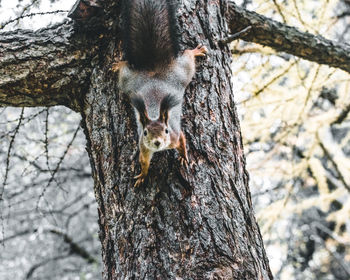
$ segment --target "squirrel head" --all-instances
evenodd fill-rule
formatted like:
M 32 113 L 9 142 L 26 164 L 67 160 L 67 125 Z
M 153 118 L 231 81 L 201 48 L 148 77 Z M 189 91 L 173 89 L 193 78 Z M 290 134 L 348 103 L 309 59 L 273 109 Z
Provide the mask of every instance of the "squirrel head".
M 163 150 L 167 148 L 170 144 L 171 142 L 170 136 L 170 132 L 168 127 L 167 124 L 163 123 L 162 122 L 157 120 L 158 121 L 152 121 L 144 127 L 141 138 L 142 143 L 149 149 L 154 152 Z
M 144 101 L 141 97 L 136 95 L 131 95 L 131 101 L 132 105 L 136 108 L 139 114 L 139 120 L 142 124 L 143 130 L 141 137 L 141 142 L 149 149 L 155 152 L 160 151 L 165 149 L 169 146 L 171 142 L 170 133 L 170 128 L 168 125 L 169 117 L 169 113 L 170 109 L 174 107 L 180 103 L 174 96 L 170 95 L 165 96 L 162 100 L 160 104 L 160 112 L 158 120 L 151 120 L 148 115 Z

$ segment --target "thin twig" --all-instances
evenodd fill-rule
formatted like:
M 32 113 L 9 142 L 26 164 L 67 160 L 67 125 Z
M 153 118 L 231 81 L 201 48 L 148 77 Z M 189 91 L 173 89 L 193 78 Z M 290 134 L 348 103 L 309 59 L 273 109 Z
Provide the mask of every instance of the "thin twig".
M 26 117 L 25 120 L 26 122 L 24 123 L 28 123 L 28 122 L 44 112 L 45 112 L 45 109 L 44 109 L 42 110 L 41 110 L 35 113 L 30 116 Z M 9 120 L 5 122 L 0 122 L 0 125 L 6 125 L 13 122 L 17 122 L 21 119 L 20 118 L 16 118 L 18 119 Z
M 80 126 L 78 126 L 71 140 L 67 146 L 67 147 L 56 166 L 55 170 L 53 170 L 53 172 L 47 184 L 44 188 L 38 199 L 36 207 L 37 211 L 39 207 L 39 203 L 41 199 L 44 195 L 47 189 L 55 178 L 55 176 L 59 169 L 65 157 L 73 143 L 76 137 L 79 130 L 80 130 Z
M 14 141 L 17 134 L 21 125 L 23 118 L 24 112 L 24 108 L 22 108 L 22 109 L 18 123 L 11 138 L 7 153 L 6 166 L 4 180 L 2 186 L 2 188 L 0 194 L 0 200 L 2 200 L 4 191 L 7 181 L 8 177 L 10 160 L 10 156 Z
M 221 40 L 219 41 L 223 44 L 227 44 L 230 43 L 235 40 L 243 36 L 244 35 L 245 35 L 249 32 L 252 27 L 253 26 L 249 26 L 240 31 L 229 36 L 228 37 Z
M 347 117 L 349 115 L 350 111 L 350 102 L 342 111 L 338 116 L 331 124 L 331 125 L 338 124 L 342 123 Z
M 46 258 L 42 261 L 32 266 L 28 272 L 26 274 L 25 279 L 31 279 L 33 274 L 38 268 L 47 264 L 51 262 L 55 261 L 55 262 L 61 259 L 65 259 L 65 258 L 69 257 L 70 253 L 62 255 L 61 255 L 50 258 Z
M 278 12 L 282 18 L 283 22 L 286 23 L 287 23 L 286 19 L 284 15 L 280 6 L 280 4 L 279 6 L 276 0 L 273 0 L 274 4 L 276 7 Z
M 60 13 L 66 13 L 70 11 L 68 10 L 57 10 L 53 11 L 43 12 L 32 13 L 24 15 L 22 15 L 16 18 L 12 19 L 8 21 L 3 24 L 0 24 L 0 29 L 2 29 L 6 27 L 8 25 L 12 23 L 20 20 L 27 17 L 31 17 L 39 15 L 44 15 Z
M 350 192 L 350 187 L 347 183 L 336 162 L 333 157 L 327 149 L 321 140 L 320 138 L 319 140 L 319 144 L 321 148 L 324 153 L 325 156 L 329 159 L 338 175 L 339 179 L 342 183 L 345 188 Z
M 251 99 L 256 97 L 260 95 L 263 91 L 280 78 L 290 71 L 290 69 L 300 60 L 298 59 L 297 59 L 291 63 L 284 71 L 278 74 L 274 77 L 268 82 L 259 89 L 253 93 L 253 95 L 237 103 L 238 105 L 243 104 L 250 100 Z
M 8 149 L 6 163 L 4 180 L 0 191 L 0 208 L 3 200 L 3 196 L 5 189 L 5 188 L 7 181 L 9 171 L 10 159 L 11 152 L 15 138 L 18 132 L 22 122 L 24 113 L 24 108 L 22 108 L 22 109 L 18 123 L 11 138 L 10 143 Z M 2 232 L 2 239 L 5 239 L 4 218 L 3 213 L 3 211 L 0 211 L 1 228 Z M 4 246 L 4 243 L 1 244 Z
M 31 116 L 21 120 L 23 126 L 24 125 L 28 123 L 36 117 L 45 111 L 46 110 L 42 110 L 35 114 L 34 114 Z M 13 133 L 16 131 L 16 128 L 12 130 L 5 133 L 0 136 L 0 140 Z M 9 123 L 13 122 L 17 122 L 21 119 L 19 118 L 17 119 L 12 121 L 12 120 L 5 123 L 0 123 L 0 125 L 8 124 Z
M 348 11 L 346 11 L 338 15 L 334 16 L 333 17 L 333 18 L 337 18 L 338 19 L 343 18 L 349 16 L 350 16 L 350 12 Z
M 51 172 L 50 166 L 49 164 L 49 160 L 48 141 L 49 122 L 48 120 L 49 114 L 49 108 L 46 109 L 45 126 L 45 136 L 44 145 L 46 160 L 46 165 L 49 171 Z

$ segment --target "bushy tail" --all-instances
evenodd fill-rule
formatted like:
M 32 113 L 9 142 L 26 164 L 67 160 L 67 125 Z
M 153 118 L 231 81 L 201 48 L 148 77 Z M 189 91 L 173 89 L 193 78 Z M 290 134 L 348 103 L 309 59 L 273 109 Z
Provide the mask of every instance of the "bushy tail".
M 177 56 L 179 49 L 179 44 L 177 32 L 175 12 L 175 8 L 172 0 L 123 0 L 124 5 L 123 14 L 124 51 L 126 55 L 126 59 L 131 66 L 137 70 L 152 70 L 160 66 L 166 66 L 173 58 Z
M 146 108 L 144 101 L 139 95 L 135 94 L 131 94 L 130 97 L 131 104 L 136 108 L 139 113 L 140 122 L 142 123 L 143 127 L 145 127 L 150 121 Z
M 181 103 L 181 100 L 180 100 L 173 95 L 169 94 L 162 99 L 160 106 L 160 113 L 159 120 L 167 124 L 169 119 L 169 111 L 174 107 Z

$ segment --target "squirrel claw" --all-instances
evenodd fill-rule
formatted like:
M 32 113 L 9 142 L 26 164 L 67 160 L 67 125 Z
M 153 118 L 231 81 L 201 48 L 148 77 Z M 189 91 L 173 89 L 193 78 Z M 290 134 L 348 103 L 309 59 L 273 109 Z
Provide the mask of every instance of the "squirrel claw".
M 145 179 L 145 177 L 142 173 L 134 177 L 134 179 L 137 179 L 134 185 L 135 189 L 136 188 L 143 184 Z
M 193 50 L 195 58 L 197 56 L 205 56 L 208 51 L 206 47 L 201 44 L 200 44 Z
M 189 162 L 187 158 L 182 157 L 181 156 L 179 160 L 181 165 L 187 168 L 188 168 L 188 166 Z
M 111 70 L 114 72 L 118 72 L 122 67 L 126 65 L 126 62 L 124 61 L 118 61 L 120 62 L 116 62 L 112 64 Z

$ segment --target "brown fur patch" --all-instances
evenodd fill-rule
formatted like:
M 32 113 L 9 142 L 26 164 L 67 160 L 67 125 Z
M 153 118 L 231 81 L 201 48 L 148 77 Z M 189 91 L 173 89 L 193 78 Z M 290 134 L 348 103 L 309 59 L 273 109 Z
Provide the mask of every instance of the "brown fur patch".
M 153 121 L 155 122 L 151 122 L 148 126 L 147 124 L 147 128 L 151 138 L 155 138 L 161 136 L 163 134 L 166 127 L 162 122 L 158 121 Z

